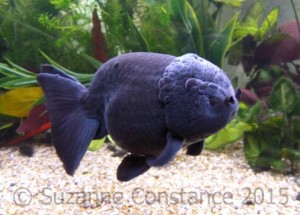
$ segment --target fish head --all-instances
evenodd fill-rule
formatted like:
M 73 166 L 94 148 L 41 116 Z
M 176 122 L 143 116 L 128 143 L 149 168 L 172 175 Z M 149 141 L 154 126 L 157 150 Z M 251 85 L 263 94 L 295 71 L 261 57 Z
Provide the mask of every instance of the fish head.
M 191 119 L 192 124 L 198 128 L 200 133 L 206 136 L 216 132 L 224 127 L 233 119 L 236 114 L 238 110 L 239 105 L 238 100 L 240 92 L 237 90 L 235 91 L 231 86 L 228 88 L 224 88 L 221 86 L 214 83 L 205 82 L 198 80 L 189 79 L 187 82 L 188 85 L 191 80 L 195 84 L 196 81 L 196 86 L 193 87 L 193 91 L 194 102 L 190 104 L 190 113 L 193 117 Z
M 239 105 L 238 101 L 240 94 L 240 90 L 234 90 L 226 74 L 218 67 L 208 61 L 193 54 L 187 54 L 176 59 L 166 69 L 164 76 L 160 81 L 159 85 L 160 91 L 160 100 L 165 103 L 166 111 L 166 119 L 168 128 L 178 135 L 191 142 L 195 139 L 204 138 L 218 131 L 224 127 L 233 119 L 237 112 Z

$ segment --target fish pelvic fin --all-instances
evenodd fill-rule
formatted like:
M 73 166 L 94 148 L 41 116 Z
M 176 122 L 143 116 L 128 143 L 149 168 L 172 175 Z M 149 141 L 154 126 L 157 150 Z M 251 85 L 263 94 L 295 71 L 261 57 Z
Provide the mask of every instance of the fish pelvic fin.
M 87 92 L 87 88 L 82 85 L 75 79 L 54 67 L 47 65 L 47 68 L 41 69 L 42 72 L 36 77 L 45 94 L 45 102 L 46 108 L 50 116 L 50 120 L 52 125 L 52 140 L 57 153 L 64 165 L 65 170 L 69 175 L 73 175 L 75 171 L 78 167 L 90 143 L 94 138 L 101 123 L 96 119 L 92 118 L 88 118 L 81 103 L 82 96 Z

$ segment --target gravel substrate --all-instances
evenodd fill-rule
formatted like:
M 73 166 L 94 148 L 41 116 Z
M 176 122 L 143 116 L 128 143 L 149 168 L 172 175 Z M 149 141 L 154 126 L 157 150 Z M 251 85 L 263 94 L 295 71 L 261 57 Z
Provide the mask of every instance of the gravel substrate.
M 243 155 L 241 143 L 237 143 L 217 152 L 205 151 L 199 157 L 186 156 L 182 151 L 171 164 L 162 168 L 152 168 L 147 172 L 131 181 L 123 183 L 116 181 L 116 170 L 122 158 L 118 157 L 112 157 L 112 152 L 105 147 L 97 152 L 87 152 L 79 168 L 73 177 L 69 176 L 65 173 L 61 163 L 52 147 L 41 145 L 35 147 L 35 154 L 31 157 L 24 157 L 14 148 L 0 148 L 0 214 L 273 214 L 300 214 L 300 201 L 296 200 L 298 192 L 300 192 L 300 180 L 299 175 L 285 175 L 269 172 L 254 173 L 246 163 Z

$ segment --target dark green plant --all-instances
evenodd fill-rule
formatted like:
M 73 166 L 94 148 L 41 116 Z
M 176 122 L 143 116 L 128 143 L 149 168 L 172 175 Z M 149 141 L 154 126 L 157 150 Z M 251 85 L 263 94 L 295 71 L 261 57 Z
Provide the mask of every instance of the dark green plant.
M 92 17 L 91 6 L 89 7 L 89 11 L 82 11 L 88 7 L 77 1 L 67 1 L 63 0 L 51 1 L 16 0 L 6 1 L 2 0 L 0 3 L 0 42 L 5 44 L 1 45 L 0 57 L 4 57 L 32 71 L 38 72 L 41 63 L 45 62 L 44 57 L 40 54 L 40 50 L 42 50 L 57 61 L 64 64 L 66 67 L 83 72 L 92 72 L 96 70 L 88 62 L 82 60 L 82 54 L 91 55 L 91 35 L 90 28 L 86 27 L 91 24 Z
M 241 21 L 238 12 L 225 22 L 224 27 L 220 29 L 223 9 L 226 4 L 235 7 L 239 7 L 243 1 L 239 0 L 230 1 L 226 0 L 205 0 L 201 1 L 187 0 L 167 0 L 151 1 L 122 0 L 99 1 L 95 4 L 85 6 L 76 1 L 67 1 L 61 0 L 51 1 L 51 11 L 30 11 L 39 15 L 32 21 L 28 21 L 27 16 L 22 17 L 21 12 L 26 10 L 23 4 L 31 1 L 23 0 L 22 10 L 15 12 L 13 18 L 7 11 L 0 22 L 12 27 L 7 23 L 17 23 L 17 31 L 20 25 L 23 33 L 28 38 L 28 33 L 37 32 L 47 44 L 51 43 L 56 48 L 49 46 L 49 50 L 44 48 L 45 44 L 34 42 L 38 44 L 34 51 L 38 51 L 38 56 L 74 76 L 87 85 L 91 79 L 92 75 L 72 72 L 66 67 L 76 71 L 86 71 L 81 67 L 83 61 L 96 68 L 101 64 L 88 55 L 91 51 L 88 47 L 91 41 L 91 23 L 92 11 L 97 4 L 103 24 L 102 28 L 105 39 L 104 43 L 107 56 L 112 57 L 120 53 L 134 51 L 147 51 L 167 53 L 175 55 L 179 55 L 189 52 L 196 53 L 222 67 L 227 53 L 230 51 L 229 60 L 235 59 L 243 64 L 250 81 L 247 87 L 251 89 L 259 89 L 254 85 L 258 83 L 266 84 L 258 80 L 276 76 L 272 81 L 278 80 L 278 74 L 285 74 L 296 75 L 286 66 L 270 66 L 270 62 L 266 65 L 262 64 L 264 57 L 255 52 L 261 48 L 272 51 L 274 44 L 281 45 L 286 37 L 276 39 L 276 25 L 279 11 L 277 7 L 266 13 L 260 1 L 255 2 Z M 228 143 L 241 139 L 245 131 L 245 154 L 251 166 L 270 167 L 283 165 L 282 158 L 295 162 L 298 154 L 288 145 L 283 145 L 280 157 L 277 150 L 274 154 L 265 140 L 255 139 L 261 144 L 257 146 L 253 145 L 253 138 L 263 138 L 268 135 L 259 135 L 277 129 L 284 122 L 288 121 L 284 128 L 288 130 L 287 124 L 298 122 L 293 111 L 288 113 L 291 119 L 286 121 L 287 114 L 280 109 L 272 110 L 264 109 L 262 102 L 252 107 L 242 105 L 238 118 L 233 121 L 223 130 L 217 134 L 208 138 L 206 148 L 211 149 L 217 149 Z M 8 65 L 3 63 L 0 72 L 3 76 L 0 80 L 0 87 L 10 89 L 18 87 L 31 86 L 36 84 L 34 74 L 28 74 L 20 67 L 8 61 Z M 95 142 L 90 149 L 95 149 L 99 146 Z M 268 163 L 260 160 L 274 159 Z M 294 131 L 299 131 L 297 126 L 293 126 Z M 279 136 L 277 141 L 286 137 Z M 276 129 L 269 126 L 276 124 Z M 257 149 L 253 153 L 252 147 Z M 296 159 L 289 159 L 290 155 Z M 73 50 L 72 55 L 68 50 Z M 278 115 L 282 115 L 279 121 Z M 6 130 L 1 126 L 0 130 Z M 294 135 L 293 131 L 288 133 Z M 277 143 L 276 147 L 281 148 Z M 275 39 L 275 43 L 271 41 Z
M 110 56 L 120 52 L 137 51 L 142 51 L 161 52 L 176 55 L 180 55 L 190 52 L 195 53 L 211 61 L 217 65 L 222 67 L 225 55 L 231 46 L 233 37 L 233 32 L 238 16 L 238 12 L 226 23 L 224 29 L 219 29 L 219 19 L 223 7 L 227 1 L 217 1 L 207 0 L 199 1 L 177 0 L 165 1 L 167 0 L 155 1 L 138 1 L 137 5 L 135 0 L 127 0 L 125 1 L 115 0 L 104 2 L 98 1 L 106 32 L 105 37 L 108 50 Z M 242 1 L 235 0 L 231 4 L 239 6 Z
M 272 168 L 283 171 L 295 171 L 295 163 L 300 161 L 300 94 L 295 85 L 291 80 L 285 77 L 281 77 L 274 85 L 273 89 L 269 98 L 269 109 L 264 109 L 261 105 L 261 103 L 253 107 L 244 109 L 249 113 L 245 115 L 246 122 L 253 125 L 253 130 L 244 133 L 244 151 L 249 164 L 254 168 L 263 170 Z
M 224 137 L 231 135 L 227 132 L 237 130 L 244 142 L 244 152 L 249 165 L 255 169 L 260 170 L 274 169 L 286 172 L 294 172 L 296 165 L 300 160 L 300 91 L 300 67 L 299 63 L 300 55 L 300 38 L 295 37 L 294 31 L 300 31 L 298 21 L 289 23 L 285 25 L 277 27 L 276 22 L 278 15 L 279 9 L 275 8 L 269 12 L 259 28 L 257 15 L 264 9 L 259 2 L 253 4 L 243 20 L 237 28 L 235 34 L 244 34 L 245 36 L 231 51 L 231 57 L 235 58 L 236 62 L 242 61 L 245 74 L 250 78 L 245 89 L 242 89 L 242 101 L 248 104 L 241 103 L 238 118 L 238 123 L 234 123 L 215 137 L 220 142 L 213 142 L 206 147 L 215 149 L 239 138 L 236 134 L 231 140 Z

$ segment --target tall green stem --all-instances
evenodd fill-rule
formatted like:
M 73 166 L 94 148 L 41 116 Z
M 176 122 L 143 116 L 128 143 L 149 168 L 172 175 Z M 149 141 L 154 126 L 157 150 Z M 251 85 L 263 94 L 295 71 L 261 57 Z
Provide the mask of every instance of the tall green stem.
M 298 17 L 296 8 L 293 0 L 290 0 L 292 5 L 293 10 L 296 20 L 299 33 L 299 38 L 300 36 L 300 25 L 299 18 Z

